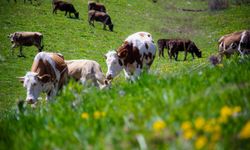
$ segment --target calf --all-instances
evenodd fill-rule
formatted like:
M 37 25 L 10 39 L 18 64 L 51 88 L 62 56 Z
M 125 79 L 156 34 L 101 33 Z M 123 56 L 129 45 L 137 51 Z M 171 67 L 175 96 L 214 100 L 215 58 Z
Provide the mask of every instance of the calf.
M 94 26 L 94 21 L 102 22 L 104 26 L 103 27 L 104 30 L 106 30 L 106 25 L 108 25 L 110 31 L 113 31 L 114 24 L 113 26 L 111 19 L 109 15 L 103 12 L 99 12 L 94 10 L 90 10 L 88 13 L 88 20 L 90 25 Z
M 159 57 L 162 57 L 160 56 L 164 57 L 164 48 L 169 49 L 168 44 L 168 43 L 170 39 L 159 39 L 157 42 L 159 53 Z M 167 51 L 168 53 L 170 52 L 168 51 Z
M 71 17 L 71 13 L 74 13 L 75 16 L 78 20 L 79 16 L 79 12 L 77 12 L 72 4 L 67 2 L 61 1 L 54 1 L 53 4 L 54 5 L 53 12 L 54 13 L 56 14 L 58 12 L 56 12 L 58 9 L 62 11 L 65 11 L 65 17 L 69 11 L 69 17 Z
M 38 48 L 38 52 L 41 52 L 43 48 L 42 42 L 43 36 L 41 33 L 37 32 L 13 32 L 15 33 L 11 33 L 8 37 L 9 37 L 12 44 L 11 49 L 13 55 L 14 51 L 14 48 L 19 47 L 20 47 L 19 53 L 21 53 L 17 56 L 24 56 L 22 52 L 22 46 L 30 46 L 34 45 Z
M 178 60 L 178 52 L 180 51 L 184 51 L 185 53 L 184 61 L 185 61 L 187 56 L 187 52 L 191 53 L 194 60 L 194 52 L 195 54 L 198 58 L 201 58 L 202 57 L 202 53 L 197 47 L 194 42 L 190 41 L 192 40 L 178 39 L 171 39 L 171 41 L 170 39 L 168 43 L 169 51 L 169 57 L 171 60 L 173 55 L 174 56 L 176 61 Z
M 125 77 L 127 80 L 134 81 L 141 74 L 143 67 L 147 73 L 154 60 L 156 51 L 156 47 L 153 41 L 151 34 L 146 32 L 137 32 L 127 37 L 123 44 L 115 51 L 110 51 L 105 55 L 106 59 L 106 63 L 108 67 L 108 70 L 106 74 L 106 79 L 111 80 L 120 73 L 122 69 L 124 69 Z
M 57 94 L 58 90 L 60 90 L 66 82 L 67 81 L 68 71 L 67 65 L 65 64 L 63 56 L 60 54 L 55 53 L 39 52 L 35 57 L 33 62 L 32 67 L 30 72 L 27 72 L 25 76 L 19 79 L 23 82 L 23 86 L 27 89 L 27 94 L 26 101 L 31 104 L 36 103 L 38 97 L 41 92 L 45 92 L 47 94 L 46 99 L 46 100 L 50 100 L 54 96 Z
M 93 2 L 89 2 L 88 5 L 88 11 L 93 10 L 94 10 L 106 13 L 106 9 L 104 5 L 100 3 Z
M 84 85 L 86 85 L 87 81 L 90 80 L 94 83 L 94 85 L 99 87 L 101 89 L 108 87 L 108 82 L 103 74 L 100 66 L 96 61 L 90 60 L 67 60 L 69 61 L 65 61 L 68 67 L 69 72 L 69 76 L 75 79 L 77 81 L 81 80 L 79 81 Z

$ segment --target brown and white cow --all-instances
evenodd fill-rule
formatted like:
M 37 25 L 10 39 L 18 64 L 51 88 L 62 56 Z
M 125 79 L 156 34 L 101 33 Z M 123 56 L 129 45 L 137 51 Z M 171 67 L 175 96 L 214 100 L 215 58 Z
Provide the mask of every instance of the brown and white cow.
M 19 53 L 21 53 L 17 56 L 24 56 L 22 52 L 22 46 L 31 46 L 33 45 L 37 47 L 38 48 L 38 52 L 41 52 L 43 48 L 42 42 L 43 38 L 43 35 L 41 33 L 37 32 L 14 32 L 14 33 L 9 34 L 8 39 L 9 37 L 12 44 L 11 49 L 13 55 L 14 51 L 14 48 L 19 47 L 20 47 Z
M 103 29 L 106 30 L 106 26 L 107 24 L 109 28 L 111 32 L 112 30 L 113 32 L 113 28 L 114 26 L 111 20 L 111 17 L 107 14 L 106 13 L 93 10 L 90 10 L 88 13 L 88 20 L 90 25 L 94 26 L 94 21 L 102 22 L 103 24 Z
M 27 90 L 27 94 L 26 101 L 31 104 L 36 103 L 38 97 L 41 92 L 47 93 L 46 100 L 50 100 L 51 98 L 57 94 L 58 90 L 60 90 L 66 82 L 67 80 L 68 73 L 68 69 L 63 57 L 61 54 L 56 53 L 40 52 L 35 57 L 32 66 L 31 71 L 27 72 L 25 76 L 20 78 L 23 83 L 23 85 Z
M 125 77 L 128 80 L 135 81 L 135 79 L 141 74 L 143 67 L 147 71 L 149 70 L 154 60 L 156 51 L 156 47 L 153 41 L 152 35 L 150 33 L 144 32 L 138 32 L 133 34 L 126 38 L 123 44 L 115 51 L 110 51 L 106 54 L 105 55 L 106 59 L 106 63 L 108 67 L 108 70 L 106 74 L 106 78 L 109 80 L 113 79 L 113 78 L 119 74 L 122 69 L 124 69 Z
M 219 46 L 219 54 L 221 57 L 222 59 L 223 55 L 226 55 L 226 57 L 230 57 L 232 54 L 239 53 L 242 55 L 247 54 L 250 52 L 250 30 L 245 30 L 243 31 L 233 32 L 233 33 L 225 35 L 220 38 L 218 42 Z
M 101 67 L 96 61 L 90 60 L 82 59 L 80 60 L 67 60 L 65 61 L 68 67 L 68 75 L 77 81 L 79 81 L 84 85 L 88 84 L 87 83 L 87 81 L 91 80 L 94 85 L 99 87 L 101 89 L 108 87 L 108 81 L 106 80 L 104 75 L 101 69 Z
M 104 5 L 100 3 L 98 3 L 91 1 L 92 2 L 88 2 L 88 11 L 93 10 L 94 10 L 106 13 L 106 9 Z
M 187 56 L 187 54 L 188 52 L 192 54 L 193 60 L 194 58 L 194 54 L 199 58 L 203 57 L 202 56 L 202 53 L 197 47 L 193 41 L 186 39 L 170 39 L 168 42 L 168 46 L 169 50 L 168 55 L 169 53 L 169 57 L 171 60 L 173 55 L 174 56 L 176 61 L 178 60 L 178 55 L 179 51 L 184 51 L 185 56 L 184 57 L 184 61 L 186 60 Z

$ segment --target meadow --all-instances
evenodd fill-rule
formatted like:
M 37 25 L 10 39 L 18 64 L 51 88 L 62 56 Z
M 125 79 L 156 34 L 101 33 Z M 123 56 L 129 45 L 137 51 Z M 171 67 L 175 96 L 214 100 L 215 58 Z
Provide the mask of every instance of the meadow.
M 250 29 L 250 4 L 237 5 L 233 4 L 227 9 L 219 11 L 211 11 L 207 10 L 208 2 L 204 0 L 158 0 L 156 4 L 149 0 L 99 0 L 105 5 L 114 25 L 114 32 L 102 30 L 102 24 L 96 22 L 94 27 L 88 25 L 87 10 L 87 0 L 71 0 L 80 15 L 80 19 L 74 19 L 65 17 L 63 12 L 58 11 L 58 15 L 52 14 L 51 0 L 40 0 L 41 5 L 32 5 L 28 2 L 24 4 L 22 0 L 13 1 L 1 0 L 0 5 L 0 149 L 245 149 L 250 149 L 250 92 L 249 88 L 250 84 L 250 58 L 246 56 L 243 58 L 236 55 L 228 59 L 224 59 L 220 65 L 212 66 L 208 60 L 209 56 L 217 53 L 218 49 L 217 41 L 222 35 L 245 29 Z M 146 31 L 152 34 L 155 42 L 160 38 L 191 38 L 201 50 L 204 57 L 193 59 L 188 53 L 188 61 L 182 61 L 184 53 L 179 53 L 179 61 L 169 60 L 165 51 L 165 58 L 156 57 L 149 74 L 143 74 L 136 83 L 128 83 L 124 78 L 123 72 L 113 80 L 111 89 L 105 90 L 100 90 L 94 87 L 85 87 L 75 81 L 70 81 L 53 101 L 46 102 L 43 95 L 36 108 L 32 108 L 28 105 L 19 103 L 26 98 L 26 91 L 16 77 L 24 76 L 31 66 L 37 51 L 35 47 L 24 47 L 23 52 L 26 57 L 22 58 L 17 57 L 19 49 L 15 49 L 15 54 L 11 55 L 10 50 L 11 44 L 6 35 L 18 31 L 37 31 L 44 34 L 44 50 L 62 53 L 66 60 L 73 59 L 94 59 L 102 66 L 103 73 L 107 71 L 103 54 L 120 46 L 125 38 L 132 33 L 140 31 Z M 181 8 L 192 9 L 203 9 L 207 11 L 196 12 L 181 11 Z

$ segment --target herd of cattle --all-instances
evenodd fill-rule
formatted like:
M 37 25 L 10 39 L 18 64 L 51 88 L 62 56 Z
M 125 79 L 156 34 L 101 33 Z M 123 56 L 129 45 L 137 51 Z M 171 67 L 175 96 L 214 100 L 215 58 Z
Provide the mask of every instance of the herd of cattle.
M 19 56 L 23 56 L 22 50 L 22 46 L 36 46 L 38 50 L 38 53 L 35 57 L 31 69 L 24 77 L 20 77 L 20 79 L 27 91 L 26 102 L 33 104 L 37 102 L 38 97 L 41 92 L 47 93 L 46 100 L 53 98 L 62 87 L 67 83 L 69 77 L 81 82 L 85 86 L 89 80 L 90 81 L 101 89 L 110 87 L 112 79 L 116 77 L 124 69 L 125 78 L 130 81 L 135 81 L 140 75 L 142 71 L 148 72 L 155 58 L 156 52 L 156 46 L 151 34 L 147 32 L 137 32 L 127 37 L 124 41 L 122 45 L 115 50 L 109 51 L 105 54 L 107 69 L 106 77 L 103 73 L 100 66 L 96 61 L 83 59 L 84 60 L 65 60 L 62 54 L 47 52 L 42 52 L 43 46 L 42 42 L 43 36 L 40 32 L 16 32 L 10 34 L 9 37 L 12 44 L 11 50 L 17 47 L 20 47 Z M 219 44 L 218 59 L 222 60 L 223 55 L 227 57 L 235 53 L 238 53 L 242 55 L 250 53 L 250 30 L 243 30 L 245 31 L 236 32 L 222 36 L 219 40 Z M 202 57 L 202 53 L 192 40 L 184 39 L 159 39 L 157 42 L 159 53 L 159 57 L 164 57 L 164 49 L 166 48 L 170 59 L 175 58 L 173 59 L 178 60 L 178 55 L 179 51 L 184 51 L 185 55 L 184 60 L 186 60 L 187 52 L 191 53 L 194 59 L 194 53 L 198 58 Z M 107 24 L 112 32 L 113 30 L 113 25 L 104 5 L 96 2 L 88 2 L 89 16 L 89 24 L 94 25 L 94 20 L 103 22 L 105 28 Z M 65 15 L 74 13 L 76 18 L 78 18 L 79 14 L 71 3 L 52 0 L 54 14 L 58 10 L 65 11 Z

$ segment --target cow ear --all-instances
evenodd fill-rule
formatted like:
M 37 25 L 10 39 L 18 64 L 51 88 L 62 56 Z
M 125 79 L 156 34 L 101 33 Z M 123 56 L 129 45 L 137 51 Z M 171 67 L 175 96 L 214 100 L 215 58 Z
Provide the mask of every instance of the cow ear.
M 42 76 L 38 76 L 39 81 L 46 83 L 47 82 L 51 81 L 51 76 L 48 74 L 46 74 Z
M 123 50 L 117 53 L 117 54 L 119 58 L 123 58 L 127 56 L 128 52 L 126 49 L 124 50 Z
M 105 53 L 103 56 L 106 60 L 107 58 L 107 57 Z
M 24 81 L 24 77 L 17 77 L 20 82 L 23 83 Z

